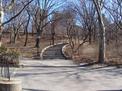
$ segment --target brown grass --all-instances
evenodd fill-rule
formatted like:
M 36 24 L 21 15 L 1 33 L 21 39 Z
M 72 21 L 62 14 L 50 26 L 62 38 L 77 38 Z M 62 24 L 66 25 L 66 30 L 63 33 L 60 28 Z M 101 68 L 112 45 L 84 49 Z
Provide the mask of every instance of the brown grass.
M 82 63 L 86 62 L 87 63 L 94 62 L 98 61 L 98 53 L 99 55 L 98 45 L 99 44 L 95 43 L 90 44 L 86 43 L 82 45 L 77 53 L 72 54 L 70 54 L 72 53 L 71 50 L 70 46 L 69 45 L 66 49 L 66 53 L 71 57 L 71 55 L 72 55 L 72 59 L 73 59 L 75 63 Z M 117 47 L 115 42 L 114 42 L 112 43 L 108 45 L 107 44 L 106 53 L 106 62 L 104 62 L 108 64 L 111 65 L 109 64 L 113 65 L 116 64 L 114 65 L 118 64 L 122 64 L 122 54 L 121 56 L 122 52 L 122 46 L 120 45 L 122 45 L 120 42 Z M 77 46 L 76 44 L 75 46 Z
M 7 34 L 3 34 L 2 43 L 3 41 L 3 43 L 6 47 L 14 49 L 15 48 L 19 50 L 20 50 L 21 55 L 24 57 L 28 58 L 32 58 L 37 52 L 37 48 L 35 48 L 35 36 L 37 35 L 32 36 L 31 33 L 28 37 L 28 41 L 27 46 L 24 46 L 25 39 L 25 35 L 22 35 L 22 33 L 19 37 L 19 39 L 18 37 L 15 44 L 11 43 L 13 44 L 8 43 L 10 42 L 10 36 L 9 38 L 10 34 L 6 33 Z M 40 45 L 39 52 L 41 52 L 43 48 L 47 47 L 47 46 L 51 45 L 51 40 L 50 36 L 42 36 L 40 41 Z M 61 37 L 63 36 L 57 36 L 55 39 L 55 43 L 59 43 L 63 40 L 65 39 Z
M 86 63 L 97 61 L 98 59 L 98 43 L 94 43 L 90 44 L 88 43 L 86 43 L 82 45 L 77 53 L 76 53 L 72 55 L 71 49 L 69 46 L 65 49 L 65 51 L 71 58 L 71 54 L 72 56 L 72 58 L 76 64 L 77 63 L 88 62 Z M 32 58 L 35 53 L 37 52 L 37 48 L 33 47 L 35 46 L 35 36 L 33 36 L 29 35 L 29 37 L 28 42 L 26 47 L 24 46 L 25 36 L 20 36 L 20 38 L 18 38 L 15 44 L 10 44 L 9 42 L 9 38 L 8 36 L 10 35 L 4 35 L 2 40 L 3 40 L 4 45 L 8 47 L 9 48 L 15 48 L 19 49 L 22 55 L 22 56 Z M 121 41 L 118 43 L 114 42 L 116 41 L 111 41 L 113 42 L 108 45 L 107 44 L 106 57 L 106 63 L 109 64 L 122 64 L 122 41 Z M 45 37 L 41 39 L 39 51 L 41 52 L 41 50 L 47 46 L 49 46 L 51 41 L 50 38 L 47 38 Z M 56 43 L 58 43 L 62 41 L 61 38 L 56 38 Z M 74 46 L 78 46 L 77 44 Z
M 8 36 L 7 35 L 2 38 L 3 43 L 6 47 L 14 49 L 15 48 L 19 50 L 20 50 L 20 52 L 23 57 L 32 58 L 35 53 L 37 52 L 37 48 L 35 48 L 35 37 L 30 35 L 28 41 L 27 46 L 24 46 L 25 36 L 20 36 L 22 37 L 18 38 L 15 44 L 12 43 L 11 45 L 9 42 L 10 40 Z M 40 53 L 42 49 L 51 44 L 50 43 L 51 40 L 44 38 L 46 39 L 41 39 L 40 44 L 39 52 L 40 50 Z

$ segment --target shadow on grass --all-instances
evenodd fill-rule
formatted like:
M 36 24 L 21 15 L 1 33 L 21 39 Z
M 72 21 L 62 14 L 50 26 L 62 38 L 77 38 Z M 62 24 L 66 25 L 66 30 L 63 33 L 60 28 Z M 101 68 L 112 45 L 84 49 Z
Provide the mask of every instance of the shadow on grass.
M 23 90 L 30 91 L 48 91 L 50 90 L 46 90 L 34 89 L 23 88 Z

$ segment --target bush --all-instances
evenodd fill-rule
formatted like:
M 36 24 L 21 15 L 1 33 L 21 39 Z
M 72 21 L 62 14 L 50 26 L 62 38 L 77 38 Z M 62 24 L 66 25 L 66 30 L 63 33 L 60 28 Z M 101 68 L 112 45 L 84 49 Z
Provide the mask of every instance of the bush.
M 9 81 L 11 77 L 10 73 L 10 71 L 9 67 L 18 67 L 19 65 L 19 56 L 20 54 L 18 50 L 14 49 L 9 49 L 2 45 L 0 48 L 0 60 L 1 72 L 1 76 L 5 78 L 8 78 Z M 5 67 L 7 67 L 7 69 L 2 69 Z
M 7 52 L 8 56 L 9 54 L 13 59 L 16 58 L 14 59 L 19 58 L 20 52 L 18 50 L 14 49 L 9 49 Z
M 7 52 L 7 49 L 3 44 L 0 48 L 0 54 L 3 54 Z
M 0 49 L 0 64 L 3 66 L 18 66 L 19 64 L 19 58 L 20 52 L 18 50 L 14 49 L 8 49 L 4 46 L 1 46 Z

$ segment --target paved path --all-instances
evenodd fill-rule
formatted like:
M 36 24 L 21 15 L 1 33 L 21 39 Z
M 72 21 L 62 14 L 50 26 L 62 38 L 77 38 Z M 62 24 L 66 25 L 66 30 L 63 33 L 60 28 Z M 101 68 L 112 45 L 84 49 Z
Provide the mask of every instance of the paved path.
M 62 53 L 62 48 L 65 44 L 66 46 L 66 43 L 61 43 L 63 44 L 59 44 L 52 46 L 48 47 L 45 49 L 44 50 L 42 54 L 40 55 L 42 55 L 42 59 L 65 59 L 64 55 Z
M 74 67 L 77 66 L 73 64 L 72 61 L 68 60 L 40 60 L 42 61 L 36 60 L 29 60 L 25 59 L 27 60 L 21 60 L 21 61 L 24 66 L 24 68 L 21 68 L 17 70 L 17 74 L 14 76 L 22 80 L 22 83 L 23 91 L 95 91 L 106 90 L 111 91 L 113 90 L 118 91 L 118 90 L 122 91 L 122 69 L 117 69 L 113 67 L 110 67 L 98 69 L 91 69 L 90 67 L 86 68 L 80 67 Z

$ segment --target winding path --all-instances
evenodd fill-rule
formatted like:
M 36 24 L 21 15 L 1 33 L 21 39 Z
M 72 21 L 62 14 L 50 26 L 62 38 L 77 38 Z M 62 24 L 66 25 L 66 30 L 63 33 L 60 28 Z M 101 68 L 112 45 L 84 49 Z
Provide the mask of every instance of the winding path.
M 57 45 L 51 46 L 46 48 L 41 55 L 43 56 L 43 59 L 48 59 L 44 61 L 43 60 L 39 60 L 25 59 L 20 60 L 20 63 L 23 65 L 22 68 L 18 69 L 15 75 L 15 77 L 22 80 L 22 86 L 23 90 L 21 91 L 122 91 L 122 68 L 118 69 L 114 67 L 109 67 L 101 68 L 99 69 L 93 66 L 94 67 L 82 67 L 78 66 L 75 64 L 73 64 L 73 61 L 69 60 L 64 60 L 65 57 L 62 54 L 62 47 L 66 44 L 59 44 Z M 50 60 L 51 59 L 53 60 Z
M 48 59 L 65 59 L 65 57 L 62 52 L 62 48 L 65 44 L 66 46 L 66 43 L 62 43 L 60 44 L 52 45 L 47 47 L 42 50 L 41 57 L 43 60 Z
M 72 61 L 68 60 L 62 60 L 54 59 L 50 61 L 50 60 L 41 61 L 37 60 L 23 59 L 25 60 L 21 60 L 22 65 L 23 63 L 23 68 L 19 68 L 16 72 L 16 73 L 15 77 L 22 80 L 22 86 L 23 90 L 21 91 L 122 91 L 122 68 L 118 69 L 114 67 L 109 67 L 97 69 L 93 69 L 88 67 L 73 67 Z

